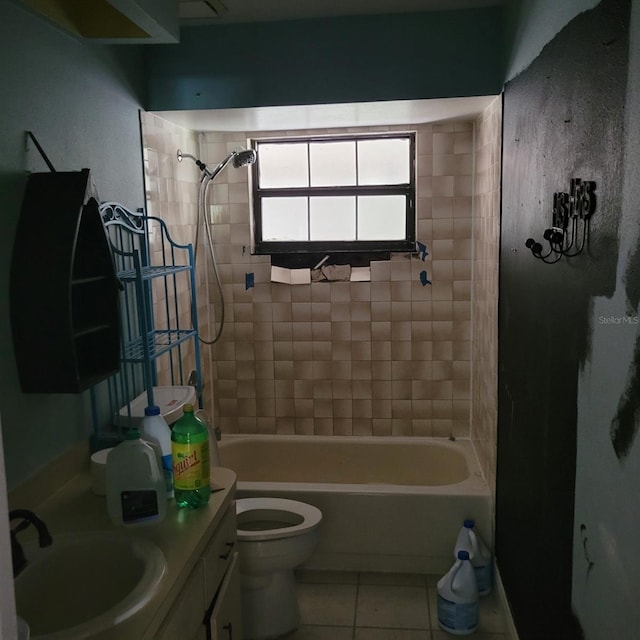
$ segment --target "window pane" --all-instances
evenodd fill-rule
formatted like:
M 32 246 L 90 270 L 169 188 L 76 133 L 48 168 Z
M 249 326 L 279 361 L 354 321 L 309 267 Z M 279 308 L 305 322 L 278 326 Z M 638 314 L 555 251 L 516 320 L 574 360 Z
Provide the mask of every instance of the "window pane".
M 262 229 L 263 241 L 271 242 L 276 241 L 308 241 L 308 218 L 307 211 L 308 203 L 306 197 L 295 197 L 291 198 L 276 197 L 262 199 Z
M 343 142 L 323 142 L 310 144 L 310 173 L 312 186 L 335 186 L 356 185 L 356 148 L 354 140 Z
M 409 139 L 383 139 L 379 140 L 364 140 L 358 141 L 358 184 L 363 185 L 394 184 L 406 184 L 410 182 L 410 165 L 409 161 L 410 147 Z
M 355 240 L 355 197 L 311 197 L 310 202 L 310 223 L 311 229 L 310 240 L 317 241 L 344 240 L 344 241 Z
M 405 238 L 406 228 L 406 196 L 394 195 L 388 196 L 359 196 L 358 201 L 358 240 L 401 240 Z
M 307 147 L 307 143 L 291 143 L 289 144 L 259 144 L 258 150 L 259 164 L 259 187 L 264 188 L 309 187 Z

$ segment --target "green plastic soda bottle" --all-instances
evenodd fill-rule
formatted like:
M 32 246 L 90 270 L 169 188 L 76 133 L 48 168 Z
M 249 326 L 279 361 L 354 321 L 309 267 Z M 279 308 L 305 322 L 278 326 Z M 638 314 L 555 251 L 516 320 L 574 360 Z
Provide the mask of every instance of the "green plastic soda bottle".
M 179 507 L 195 509 L 206 505 L 210 497 L 210 460 L 208 431 L 206 425 L 194 415 L 193 405 L 186 403 L 183 407 L 183 416 L 173 425 L 171 438 L 174 481 L 174 491 L 175 499 Z

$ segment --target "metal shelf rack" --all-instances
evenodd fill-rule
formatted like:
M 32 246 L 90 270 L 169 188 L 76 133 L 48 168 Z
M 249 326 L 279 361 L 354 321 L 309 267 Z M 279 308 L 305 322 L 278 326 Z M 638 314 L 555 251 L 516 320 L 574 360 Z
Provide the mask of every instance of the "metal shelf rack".
M 159 384 L 173 386 L 195 386 L 197 403 L 201 405 L 202 381 L 198 328 L 193 246 L 189 244 L 179 244 L 172 239 L 166 224 L 162 219 L 130 211 L 118 203 L 108 202 L 100 205 L 100 212 L 109 240 L 120 286 L 121 342 L 121 371 L 108 380 L 105 388 L 92 388 L 94 436 L 100 443 L 121 437 L 123 412 L 126 424 L 131 421 L 131 402 L 142 393 L 146 393 L 146 405 L 156 405 L 154 391 Z M 159 374 L 157 362 L 163 358 L 163 373 Z M 188 326 L 184 326 L 186 316 L 189 320 Z

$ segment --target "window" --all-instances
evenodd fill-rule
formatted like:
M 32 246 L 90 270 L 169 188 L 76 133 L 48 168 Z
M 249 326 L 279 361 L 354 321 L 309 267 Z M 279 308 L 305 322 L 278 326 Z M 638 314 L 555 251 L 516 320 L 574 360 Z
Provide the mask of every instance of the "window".
M 362 264 L 375 257 L 379 259 L 393 251 L 413 251 L 415 246 L 415 134 L 410 133 L 356 135 L 253 140 L 258 159 L 252 168 L 254 253 L 272 255 L 272 262 L 286 266 L 300 265 L 311 266 L 316 258 L 331 254 L 334 263 Z

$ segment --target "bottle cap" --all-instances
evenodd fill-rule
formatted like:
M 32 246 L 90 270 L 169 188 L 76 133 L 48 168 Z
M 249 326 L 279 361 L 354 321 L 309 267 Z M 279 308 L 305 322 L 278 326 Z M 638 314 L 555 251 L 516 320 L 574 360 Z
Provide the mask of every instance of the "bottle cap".
M 193 413 L 193 405 L 189 403 L 185 403 L 183 406 L 183 412 L 186 413 Z
M 470 556 L 469 557 L 469 552 L 464 550 L 460 550 L 459 552 L 458 550 L 458 559 L 463 560 L 469 560 Z
M 151 416 L 160 415 L 160 407 L 156 405 L 152 405 L 145 408 L 144 412 L 146 417 L 147 416 Z
M 473 519 L 465 519 L 463 524 L 465 528 L 470 528 L 468 529 L 474 528 L 475 522 Z
M 137 428 L 133 428 L 128 430 L 125 436 L 126 441 L 127 440 L 132 440 L 139 439 L 140 437 L 140 433 L 138 429 Z

